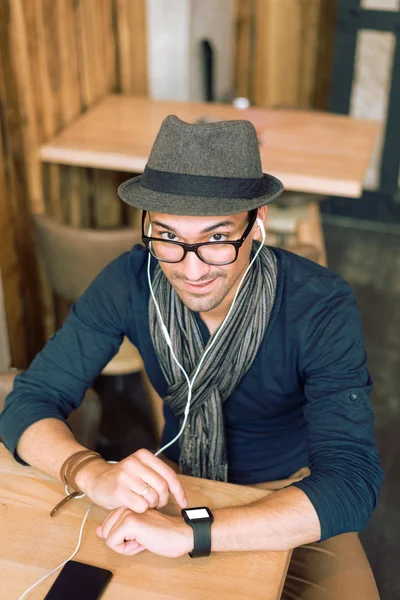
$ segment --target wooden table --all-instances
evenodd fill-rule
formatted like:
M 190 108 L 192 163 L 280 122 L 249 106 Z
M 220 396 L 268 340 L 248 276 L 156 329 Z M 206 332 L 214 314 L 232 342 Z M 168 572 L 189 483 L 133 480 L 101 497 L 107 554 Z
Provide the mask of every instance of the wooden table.
M 269 600 L 280 598 L 291 552 L 266 552 L 216 553 L 207 559 L 192 560 L 187 556 L 176 559 L 164 558 L 145 551 L 133 557 L 124 557 L 112 551 L 95 535 L 95 526 L 104 519 L 106 511 L 97 507 L 90 513 L 84 532 L 81 548 L 75 559 L 109 569 L 115 574 L 104 594 L 104 600 L 130 600 L 134 598 L 141 600 L 243 599 L 247 598 Z M 80 524 L 89 503 L 86 498 L 73 501 L 54 518 L 50 519 L 49 512 L 64 494 L 63 485 L 28 467 L 23 467 L 14 461 L 0 443 L 0 595 L 2 600 L 17 600 L 24 590 L 68 557 L 76 546 Z M 189 505 L 207 505 L 212 508 L 245 504 L 270 493 L 264 490 L 180 476 L 188 496 Z M 28 600 L 42 599 L 56 578 L 56 573 L 30 593 Z M 171 502 L 164 510 L 169 514 L 180 514 L 177 506 Z
M 260 149 L 263 171 L 271 173 L 282 180 L 286 190 L 326 195 L 358 197 L 362 194 L 363 182 L 377 136 L 379 125 L 376 121 L 354 119 L 348 116 L 309 111 L 254 108 L 239 110 L 230 105 L 211 103 L 194 103 L 171 101 L 154 101 L 148 98 L 119 95 L 110 95 L 93 107 L 49 142 L 40 147 L 40 157 L 43 162 L 134 172 L 142 172 L 162 121 L 168 114 L 175 114 L 187 122 L 195 122 L 200 118 L 215 120 L 248 119 L 255 125 L 260 143 Z M 327 265 L 318 201 L 308 203 L 304 210 L 305 216 L 296 225 L 297 243 L 315 245 L 318 251 L 320 265 Z M 293 211 L 289 209 L 277 217 L 293 222 Z M 266 219 L 274 220 L 278 209 L 272 206 Z
M 119 95 L 111 95 L 104 99 L 51 140 L 40 148 L 40 158 L 44 162 L 135 172 L 143 171 L 153 143 L 162 121 L 169 114 L 175 114 L 185 121 L 194 122 L 201 117 L 216 119 L 249 119 L 255 126 L 259 135 L 263 170 L 271 173 L 282 180 L 287 190 L 354 197 L 361 196 L 365 173 L 369 163 L 379 126 L 375 121 L 353 119 L 348 116 L 318 112 L 253 108 L 241 111 L 230 105 L 207 103 L 192 103 L 172 101 L 154 101 L 147 98 Z

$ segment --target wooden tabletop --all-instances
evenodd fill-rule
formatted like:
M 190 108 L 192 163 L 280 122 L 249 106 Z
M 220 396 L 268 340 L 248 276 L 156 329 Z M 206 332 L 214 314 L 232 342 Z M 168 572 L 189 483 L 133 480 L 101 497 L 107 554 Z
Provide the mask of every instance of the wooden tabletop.
M 375 121 L 354 119 L 348 116 L 318 112 L 253 108 L 241 111 L 230 105 L 211 103 L 194 103 L 171 101 L 154 101 L 147 98 L 111 94 L 40 148 L 40 157 L 43 162 L 49 162 L 124 171 L 135 173 L 143 171 L 153 143 L 162 121 L 169 114 L 175 114 L 187 122 L 195 122 L 202 117 L 215 120 L 248 119 L 253 122 L 258 132 L 264 173 L 268 171 L 283 181 L 286 189 L 307 192 L 355 197 L 361 196 L 364 177 L 371 157 L 379 126 Z
M 84 532 L 81 548 L 75 560 L 110 569 L 114 575 L 103 596 L 104 600 L 129 600 L 136 598 L 143 600 L 241 599 L 245 598 L 269 600 L 280 598 L 291 552 L 250 552 L 214 553 L 209 558 L 193 560 L 186 556 L 175 559 L 160 557 L 145 550 L 134 557 L 125 557 L 114 552 L 95 533 L 95 528 L 105 517 L 106 511 L 97 507 L 90 513 Z M 0 443 L 0 576 L 2 600 L 16 600 L 30 585 L 70 556 L 75 548 L 82 519 L 89 504 L 86 498 L 72 501 L 53 520 L 49 515 L 50 509 L 64 496 L 63 485 L 30 468 L 18 465 Z M 189 506 L 207 505 L 211 508 L 246 504 L 269 493 L 264 490 L 180 476 L 188 496 Z M 30 593 L 28 600 L 43 599 L 59 572 Z M 172 502 L 164 510 L 169 514 L 179 514 L 179 509 Z

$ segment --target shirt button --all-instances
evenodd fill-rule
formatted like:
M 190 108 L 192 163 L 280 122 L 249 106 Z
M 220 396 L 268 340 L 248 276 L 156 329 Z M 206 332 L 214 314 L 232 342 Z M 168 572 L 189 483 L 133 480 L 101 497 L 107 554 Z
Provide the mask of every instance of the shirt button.
M 357 394 L 353 393 L 351 393 L 350 396 L 350 400 L 353 402 L 355 402 L 358 398 Z

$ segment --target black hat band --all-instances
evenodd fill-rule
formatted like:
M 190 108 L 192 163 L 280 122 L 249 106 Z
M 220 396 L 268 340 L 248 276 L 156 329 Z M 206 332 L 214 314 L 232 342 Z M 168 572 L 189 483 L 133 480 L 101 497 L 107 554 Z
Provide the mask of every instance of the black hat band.
M 216 198 L 239 199 L 250 199 L 262 196 L 268 191 L 268 181 L 266 177 L 256 178 L 247 178 L 221 177 L 185 174 L 156 170 L 146 166 L 141 181 L 141 187 L 157 192 L 185 196 L 194 196 Z

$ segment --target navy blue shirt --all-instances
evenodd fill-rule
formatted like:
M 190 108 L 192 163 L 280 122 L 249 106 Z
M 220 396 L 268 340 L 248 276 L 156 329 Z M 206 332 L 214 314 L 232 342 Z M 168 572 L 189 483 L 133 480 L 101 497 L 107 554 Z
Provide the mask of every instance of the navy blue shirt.
M 273 248 L 278 266 L 276 298 L 268 327 L 254 362 L 223 406 L 225 420 L 230 483 L 249 484 L 285 478 L 304 466 L 309 465 L 311 476 L 293 484 L 306 494 L 314 506 L 320 521 L 323 539 L 348 531 L 359 531 L 365 527 L 376 504 L 383 477 L 375 441 L 373 413 L 369 398 L 372 383 L 367 368 L 360 315 L 353 295 L 347 283 L 329 270 L 289 252 Z M 40 419 L 53 417 L 63 420 L 80 404 L 86 390 L 117 351 L 125 334 L 139 350 L 150 380 L 161 397 L 165 396 L 168 388 L 151 341 L 148 316 L 149 292 L 147 277 L 147 251 L 139 245 L 110 264 L 93 282 L 73 307 L 63 327 L 51 338 L 26 371 L 18 376 L 0 419 L 0 434 L 6 446 L 17 458 L 16 449 L 19 438 L 26 428 Z M 163 444 L 169 441 L 179 432 L 179 421 L 164 404 L 165 425 Z M 179 448 L 177 442 L 164 453 L 177 462 Z M 208 329 L 197 314 L 205 340 L 209 335 Z

